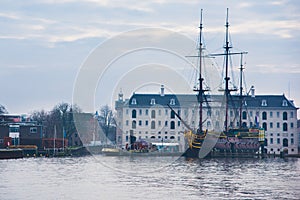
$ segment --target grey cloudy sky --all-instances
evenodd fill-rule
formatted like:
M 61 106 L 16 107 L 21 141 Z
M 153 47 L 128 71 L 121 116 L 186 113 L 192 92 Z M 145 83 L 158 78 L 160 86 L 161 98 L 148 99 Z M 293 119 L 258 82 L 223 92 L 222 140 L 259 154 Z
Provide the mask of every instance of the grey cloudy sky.
M 296 0 L 279 0 L 269 1 L 253 0 L 249 1 L 173 0 L 152 0 L 146 1 L 128 0 L 36 0 L 16 1 L 2 0 L 0 4 L 0 79 L 1 95 L 0 102 L 12 113 L 28 113 L 34 110 L 50 109 L 59 102 L 71 102 L 74 82 L 80 67 L 91 51 L 103 42 L 123 32 L 135 29 L 152 27 L 163 28 L 184 34 L 196 41 L 198 32 L 199 16 L 200 8 L 204 9 L 205 45 L 210 53 L 221 52 L 224 41 L 224 28 L 226 8 L 229 8 L 230 29 L 233 46 L 240 50 L 249 52 L 246 58 L 246 78 L 248 87 L 255 84 L 256 94 L 283 94 L 295 100 L 296 105 L 300 106 L 300 64 L 299 59 L 300 47 L 300 3 Z

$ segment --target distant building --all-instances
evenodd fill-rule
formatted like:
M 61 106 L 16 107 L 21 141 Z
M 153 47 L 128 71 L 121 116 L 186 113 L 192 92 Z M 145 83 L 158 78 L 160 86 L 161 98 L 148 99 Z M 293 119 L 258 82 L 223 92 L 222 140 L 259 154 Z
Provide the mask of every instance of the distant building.
M 1 114 L 0 117 L 0 148 L 5 148 L 11 145 L 35 145 L 39 148 L 42 148 L 43 131 L 43 127 L 41 125 L 37 125 L 35 122 L 31 122 L 22 116 L 21 115 Z
M 116 121 L 117 127 L 116 139 L 117 144 L 123 147 L 129 142 L 130 135 L 134 136 L 138 139 L 146 139 L 152 141 L 165 141 L 179 144 L 181 150 L 185 150 L 185 142 L 183 133 L 186 129 L 183 123 L 176 117 L 174 112 L 167 106 L 170 105 L 181 118 L 192 128 L 197 128 L 199 119 L 197 97 L 192 94 L 165 94 L 162 86 L 160 94 L 134 94 L 128 99 L 123 100 L 123 94 L 120 93 L 118 99 L 115 103 L 115 108 L 117 112 L 117 117 Z M 266 137 L 266 145 L 265 150 L 271 154 L 279 154 L 283 152 L 290 154 L 298 154 L 298 145 L 297 116 L 297 109 L 294 104 L 283 95 L 255 95 L 254 90 L 251 95 L 243 97 L 242 110 L 242 127 L 261 127 L 265 129 Z M 203 110 L 204 128 L 211 129 L 221 127 L 224 122 L 220 120 L 221 111 L 213 108 L 220 107 L 220 103 L 213 103 L 214 100 L 222 101 L 223 96 L 219 95 L 207 96 L 207 100 L 210 101 L 209 106 L 205 104 Z M 239 127 L 239 116 L 238 118 L 240 97 L 232 95 L 229 107 L 228 118 L 228 128 Z

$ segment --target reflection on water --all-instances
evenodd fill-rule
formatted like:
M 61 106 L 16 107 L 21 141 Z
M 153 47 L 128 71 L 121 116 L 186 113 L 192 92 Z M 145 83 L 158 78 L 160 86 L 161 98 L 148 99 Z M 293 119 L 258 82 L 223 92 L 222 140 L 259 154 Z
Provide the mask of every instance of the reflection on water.
M 106 199 L 189 199 L 299 199 L 300 193 L 300 159 L 282 159 L 278 158 L 266 159 L 219 159 L 187 160 L 183 158 L 176 159 L 167 157 L 107 157 L 99 155 L 95 156 L 75 158 L 37 158 L 13 160 L 0 160 L 0 199 Z

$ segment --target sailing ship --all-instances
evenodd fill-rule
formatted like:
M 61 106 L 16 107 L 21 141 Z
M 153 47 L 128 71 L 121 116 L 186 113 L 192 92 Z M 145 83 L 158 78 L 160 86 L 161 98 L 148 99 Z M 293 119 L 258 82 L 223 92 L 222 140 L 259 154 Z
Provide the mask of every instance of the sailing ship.
M 220 96 L 214 96 L 217 98 L 212 98 L 211 101 L 219 101 L 220 106 L 223 110 L 224 119 L 224 130 L 221 131 L 204 129 L 203 111 L 204 107 L 211 112 L 211 107 L 206 94 L 210 90 L 204 87 L 204 78 L 202 72 L 202 65 L 204 57 L 203 53 L 202 28 L 203 30 L 202 19 L 202 8 L 201 10 L 199 32 L 199 42 L 198 55 L 193 57 L 198 57 L 198 65 L 199 69 L 198 81 L 198 85 L 194 90 L 197 94 L 198 111 L 199 118 L 198 127 L 195 129 L 191 128 L 177 115 L 178 118 L 185 124 L 188 129 L 185 133 L 185 137 L 187 142 L 188 148 L 182 156 L 196 158 L 202 158 L 210 156 L 253 156 L 258 154 L 259 150 L 263 153 L 265 137 L 264 130 L 258 127 L 251 127 L 243 126 L 242 119 L 243 102 L 244 96 L 242 92 L 243 91 L 242 82 L 242 76 L 243 66 L 242 61 L 243 55 L 248 52 L 232 52 L 229 50 L 233 47 L 230 45 L 229 36 L 228 10 L 227 8 L 226 25 L 225 23 L 226 33 L 224 49 L 224 53 L 218 54 L 211 54 L 208 56 L 224 56 L 225 68 L 224 89 L 220 90 L 224 94 L 220 99 Z M 237 88 L 229 89 L 229 57 L 232 55 L 241 55 L 240 80 L 240 92 L 239 96 L 232 96 L 230 92 L 237 91 Z M 234 99 L 239 102 L 239 127 L 234 127 L 228 123 L 229 115 L 228 117 L 229 110 L 234 108 L 236 104 Z

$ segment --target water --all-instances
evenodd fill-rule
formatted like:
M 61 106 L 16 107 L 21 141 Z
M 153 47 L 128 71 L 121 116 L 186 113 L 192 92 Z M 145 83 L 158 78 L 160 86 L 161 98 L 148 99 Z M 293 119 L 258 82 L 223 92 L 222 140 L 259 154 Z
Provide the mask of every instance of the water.
M 168 157 L 107 157 L 99 155 L 86 157 L 72 158 L 35 158 L 12 160 L 0 160 L 0 200 L 29 199 L 81 199 L 108 199 L 112 200 L 119 199 L 123 200 L 140 199 L 300 199 L 300 159 L 282 159 L 278 158 L 260 159 L 221 159 L 187 160 L 183 158 L 176 159 Z

